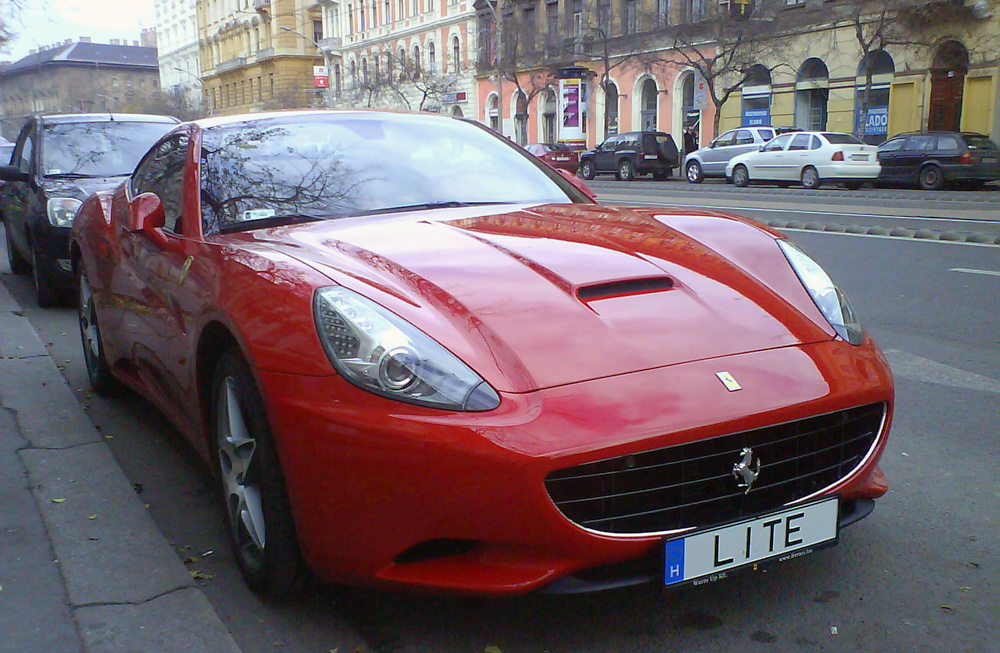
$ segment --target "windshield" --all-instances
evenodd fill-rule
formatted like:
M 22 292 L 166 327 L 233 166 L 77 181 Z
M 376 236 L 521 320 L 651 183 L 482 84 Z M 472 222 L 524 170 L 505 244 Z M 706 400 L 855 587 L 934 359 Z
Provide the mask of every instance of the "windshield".
M 205 234 L 269 226 L 284 217 L 297 220 L 337 218 L 406 209 L 413 210 L 479 204 L 572 202 L 567 184 L 544 172 L 536 160 L 484 129 L 460 120 L 428 116 L 389 114 L 332 114 L 294 115 L 255 119 L 205 129 L 202 142 L 202 217 Z
M 42 141 L 41 164 L 45 176 L 57 176 L 61 175 L 101 177 L 122 176 L 130 174 L 140 159 L 159 138 L 173 127 L 174 123 L 113 121 L 46 124 L 44 128 Z

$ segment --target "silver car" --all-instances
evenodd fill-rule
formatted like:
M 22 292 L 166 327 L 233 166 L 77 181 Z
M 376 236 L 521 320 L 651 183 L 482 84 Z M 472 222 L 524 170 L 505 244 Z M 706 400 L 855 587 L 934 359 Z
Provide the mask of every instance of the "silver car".
M 765 143 L 773 139 L 777 132 L 776 128 L 768 126 L 743 127 L 726 131 L 706 146 L 688 154 L 685 158 L 684 169 L 687 180 L 691 183 L 701 183 L 705 177 L 725 178 L 726 166 L 730 159 L 740 154 L 757 150 Z

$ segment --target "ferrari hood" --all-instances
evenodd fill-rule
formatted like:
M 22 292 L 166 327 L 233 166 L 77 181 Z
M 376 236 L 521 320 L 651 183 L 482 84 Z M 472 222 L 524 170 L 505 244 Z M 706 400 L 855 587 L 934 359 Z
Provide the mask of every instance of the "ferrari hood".
M 513 208 L 504 212 L 476 207 L 325 223 L 262 232 L 258 236 L 344 285 L 386 306 L 449 348 L 500 391 L 522 392 L 697 360 L 831 339 L 832 335 L 774 242 L 776 236 L 738 219 L 716 214 L 658 214 L 592 205 L 550 205 Z M 716 239 L 724 254 L 702 241 Z

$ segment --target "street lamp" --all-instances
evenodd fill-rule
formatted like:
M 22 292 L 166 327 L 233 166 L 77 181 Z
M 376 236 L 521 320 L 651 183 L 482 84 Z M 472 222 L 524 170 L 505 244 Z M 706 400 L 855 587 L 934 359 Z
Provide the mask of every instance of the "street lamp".
M 183 68 L 177 67 L 176 66 L 171 68 L 176 71 L 184 73 L 192 77 L 197 82 L 201 89 L 201 93 L 203 102 L 208 105 L 209 116 L 214 115 L 214 109 L 213 104 L 207 97 L 207 90 L 204 83 L 200 77 Z
M 331 97 L 329 85 L 329 62 L 325 53 L 322 49 L 318 42 L 306 35 L 294 29 L 284 26 L 280 26 L 279 29 L 283 31 L 289 32 L 298 36 L 313 44 L 317 49 L 323 58 L 324 67 L 327 71 L 327 86 L 324 90 L 324 103 L 327 107 L 331 106 Z

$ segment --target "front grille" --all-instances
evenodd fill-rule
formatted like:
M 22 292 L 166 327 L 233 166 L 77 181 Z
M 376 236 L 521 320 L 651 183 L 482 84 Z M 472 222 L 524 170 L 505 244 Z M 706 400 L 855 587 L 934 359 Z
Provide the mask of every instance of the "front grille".
M 579 465 L 550 473 L 545 480 L 547 491 L 561 512 L 571 521 L 591 530 L 622 534 L 649 533 L 704 526 L 763 513 L 826 488 L 854 470 L 873 447 L 884 417 L 885 404 L 878 403 L 787 423 Z M 759 475 L 747 495 L 738 485 L 732 473 L 744 447 L 752 448 L 754 460 L 761 460 Z

